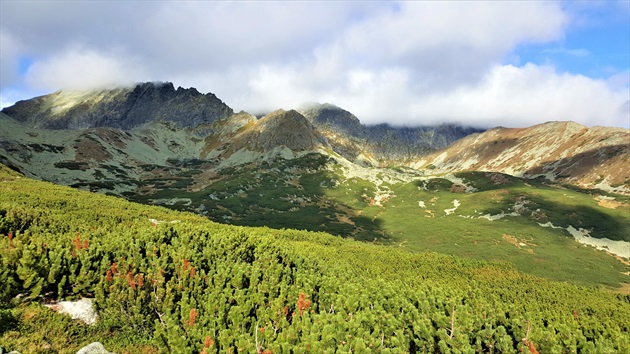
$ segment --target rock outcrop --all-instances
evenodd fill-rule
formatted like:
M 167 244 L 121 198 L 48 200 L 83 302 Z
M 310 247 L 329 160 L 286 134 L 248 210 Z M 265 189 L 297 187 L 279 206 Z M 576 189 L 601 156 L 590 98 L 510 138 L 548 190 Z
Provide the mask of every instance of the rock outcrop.
M 79 320 L 89 325 L 97 323 L 98 315 L 94 308 L 93 303 L 93 299 L 87 298 L 83 298 L 76 301 L 60 301 L 56 303 L 52 304 L 46 306 L 50 308 L 54 311 L 60 313 L 69 315 L 73 319 Z
M 366 128 L 355 115 L 334 105 L 326 103 L 323 104 L 311 103 L 298 110 L 301 114 L 311 122 L 315 126 L 321 129 L 330 130 L 334 130 L 340 133 L 355 137 L 364 137 Z

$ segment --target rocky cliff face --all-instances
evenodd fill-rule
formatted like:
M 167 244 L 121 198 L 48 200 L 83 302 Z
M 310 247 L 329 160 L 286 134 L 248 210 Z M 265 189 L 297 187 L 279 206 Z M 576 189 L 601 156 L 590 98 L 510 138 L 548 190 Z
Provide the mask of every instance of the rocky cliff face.
M 185 89 L 181 88 L 175 89 L 172 83 L 143 83 L 129 88 L 119 88 L 111 90 L 85 91 L 59 91 L 55 93 L 16 103 L 13 107 L 3 108 L 2 112 L 32 128 L 57 129 L 84 129 L 98 127 L 108 127 L 126 130 L 151 122 L 168 122 L 178 127 L 193 127 L 203 123 L 210 123 L 229 116 L 234 112 L 213 94 L 201 94 L 195 88 Z
M 549 122 L 527 128 L 514 129 L 497 128 L 478 134 L 471 135 L 460 140 L 451 146 L 418 160 L 413 166 L 419 168 L 430 168 L 436 173 L 456 171 L 492 171 L 533 178 L 542 177 L 591 188 L 595 187 L 623 193 L 630 193 L 630 130 L 622 128 L 597 127 L 589 128 L 573 122 Z

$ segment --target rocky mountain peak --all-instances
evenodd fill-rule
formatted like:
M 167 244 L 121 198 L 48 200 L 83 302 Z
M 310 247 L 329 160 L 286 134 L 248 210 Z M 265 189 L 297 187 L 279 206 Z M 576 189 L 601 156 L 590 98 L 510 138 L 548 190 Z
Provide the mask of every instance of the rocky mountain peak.
M 310 103 L 299 109 L 299 112 L 311 122 L 315 127 L 326 129 L 332 129 L 353 136 L 360 136 L 364 133 L 365 127 L 354 114 L 332 104 L 326 103 L 322 104 L 316 103 Z
M 256 150 L 268 151 L 278 146 L 284 146 L 293 151 L 300 151 L 313 150 L 316 146 L 321 145 L 321 138 L 315 134 L 312 124 L 301 114 L 294 110 L 286 111 L 281 109 L 270 113 L 259 120 L 251 133 L 256 136 L 252 141 L 252 147 Z
M 16 120 L 34 128 L 58 129 L 84 129 L 98 127 L 109 127 L 127 130 L 143 124 L 155 122 L 169 122 L 178 127 L 194 127 L 203 123 L 210 123 L 227 117 L 234 113 L 232 109 L 211 93 L 201 94 L 194 88 L 185 89 L 180 87 L 176 90 L 171 82 L 146 82 L 130 87 L 84 91 L 74 91 L 64 90 L 30 100 L 20 101 L 13 106 L 5 108 L 1 111 Z

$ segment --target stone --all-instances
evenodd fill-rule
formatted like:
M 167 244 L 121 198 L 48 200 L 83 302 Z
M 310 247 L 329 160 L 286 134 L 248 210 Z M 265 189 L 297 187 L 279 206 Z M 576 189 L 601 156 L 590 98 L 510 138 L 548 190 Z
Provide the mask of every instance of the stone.
M 83 298 L 76 301 L 61 301 L 56 304 L 46 305 L 46 306 L 59 313 L 64 313 L 70 315 L 73 319 L 77 319 L 82 321 L 87 324 L 95 324 L 98 318 L 98 315 L 94 309 L 93 304 L 93 299 L 87 298 Z
M 106 350 L 102 343 L 98 342 L 94 342 L 80 349 L 76 354 L 114 354 Z

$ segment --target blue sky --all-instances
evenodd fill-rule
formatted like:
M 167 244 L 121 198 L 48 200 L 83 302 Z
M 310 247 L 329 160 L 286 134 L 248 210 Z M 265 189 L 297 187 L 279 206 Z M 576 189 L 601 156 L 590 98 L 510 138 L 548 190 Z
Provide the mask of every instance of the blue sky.
M 559 71 L 585 75 L 590 77 L 604 79 L 608 78 L 611 73 L 619 73 L 627 70 L 630 62 L 630 25 L 628 21 L 630 1 L 599 1 L 590 3 L 586 2 L 576 9 L 572 2 L 565 2 L 566 10 L 573 18 L 573 22 L 569 25 L 562 39 L 552 42 L 518 46 L 515 51 L 522 62 L 532 62 L 540 65 L 549 64 L 555 65 Z
M 572 120 L 589 126 L 604 125 L 630 128 L 630 1 L 533 1 L 301 2 L 163 2 L 129 1 L 121 2 L 0 1 L 0 104 L 4 107 L 20 100 L 62 89 L 94 89 L 145 81 L 172 81 L 176 86 L 195 87 L 203 92 L 212 92 L 236 110 L 259 113 L 281 108 L 290 109 L 312 101 L 333 103 L 354 113 L 363 123 L 387 123 L 412 126 L 452 122 L 481 127 L 504 126 L 527 126 L 552 120 Z

